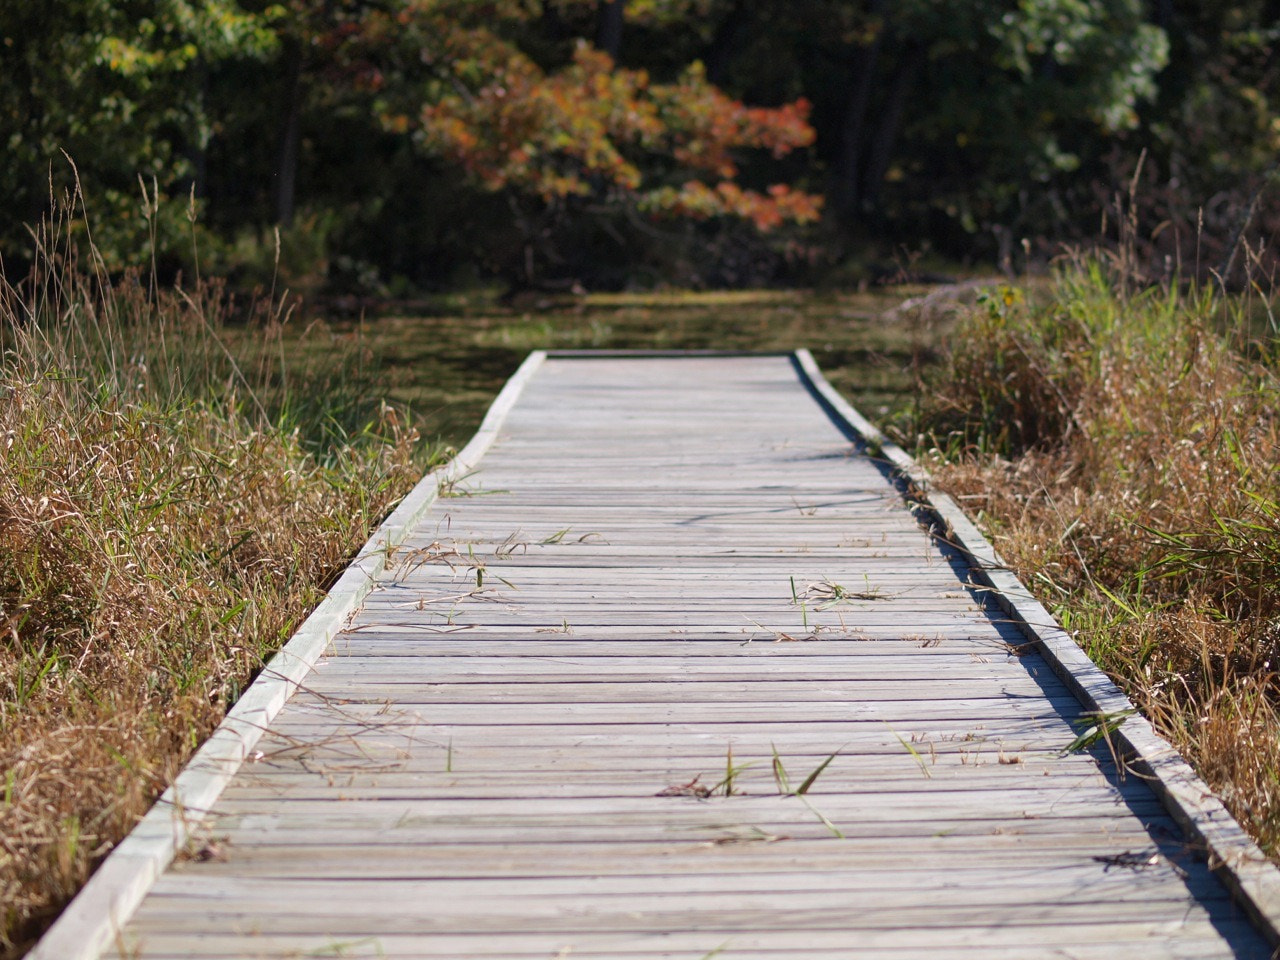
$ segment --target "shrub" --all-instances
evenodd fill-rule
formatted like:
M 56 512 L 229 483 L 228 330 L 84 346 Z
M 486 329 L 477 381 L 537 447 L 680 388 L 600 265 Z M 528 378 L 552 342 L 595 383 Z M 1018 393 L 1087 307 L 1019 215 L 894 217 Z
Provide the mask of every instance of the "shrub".
M 1195 765 L 1265 848 L 1274 852 L 1280 839 L 1280 747 L 1273 733 L 1280 718 L 1280 471 L 1280 385 L 1267 343 L 1252 336 L 1248 301 L 1173 285 L 1139 289 L 1105 263 L 1076 260 L 1061 269 L 1040 303 L 1030 306 L 1005 293 L 992 294 L 957 331 L 949 360 L 921 404 L 922 451 L 939 482 L 977 511 L 1003 555 L 1085 647 Z

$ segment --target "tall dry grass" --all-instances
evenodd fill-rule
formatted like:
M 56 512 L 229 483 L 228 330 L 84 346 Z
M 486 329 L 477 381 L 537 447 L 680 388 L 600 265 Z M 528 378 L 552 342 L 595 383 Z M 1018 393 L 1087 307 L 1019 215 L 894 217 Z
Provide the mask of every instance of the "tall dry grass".
M 61 219 L 35 234 L 39 253 L 31 276 L 0 279 L 0 769 L 0 956 L 19 956 L 164 788 L 273 651 L 283 643 L 374 526 L 422 471 L 413 433 L 370 393 L 357 344 L 337 344 L 306 365 L 284 334 L 285 310 L 273 303 L 242 330 L 228 325 L 229 299 L 215 283 L 161 289 L 146 271 L 112 279 L 103 274 L 68 203 Z
M 918 441 L 936 480 L 979 516 L 1007 561 L 1219 793 L 1232 811 L 1272 856 L 1280 852 L 1280 566 L 1280 390 L 1270 303 L 1255 294 L 1229 297 L 1215 290 L 1138 284 L 1121 260 L 1075 258 L 1062 267 L 1041 302 L 1030 306 L 1016 290 L 991 291 L 956 330 L 947 362 L 925 391 Z

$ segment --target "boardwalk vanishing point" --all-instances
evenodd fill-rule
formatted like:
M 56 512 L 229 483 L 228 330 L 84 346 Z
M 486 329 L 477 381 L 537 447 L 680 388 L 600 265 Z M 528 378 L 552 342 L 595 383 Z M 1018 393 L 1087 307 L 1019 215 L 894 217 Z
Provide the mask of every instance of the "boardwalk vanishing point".
M 1150 958 L 1271 957 L 1280 910 L 1275 870 L 1171 751 L 1019 585 L 946 497 L 904 498 L 911 464 L 833 393 L 804 351 L 794 355 L 534 354 L 505 389 L 475 440 L 449 469 L 426 480 L 382 528 L 323 605 L 249 691 L 171 791 L 110 858 L 32 958 L 602 958 Z M 1121 725 L 1087 750 L 1079 739 L 1100 713 Z

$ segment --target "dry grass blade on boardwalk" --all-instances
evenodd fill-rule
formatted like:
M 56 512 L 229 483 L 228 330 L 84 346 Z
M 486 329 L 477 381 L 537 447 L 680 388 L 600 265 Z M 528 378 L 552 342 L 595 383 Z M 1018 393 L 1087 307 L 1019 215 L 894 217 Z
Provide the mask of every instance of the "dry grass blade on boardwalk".
M 1076 698 L 979 587 L 961 555 L 933 541 L 899 497 L 886 470 L 854 448 L 787 357 L 550 358 L 526 386 L 478 468 L 437 502 L 387 567 L 365 605 L 280 713 L 216 804 L 206 825 L 207 845 L 163 876 L 121 933 L 120 949 L 142 958 L 341 956 L 539 958 L 962 957 L 1267 957 L 1271 952 L 1141 778 L 1124 775 L 1105 749 L 1070 751 L 1088 720 Z

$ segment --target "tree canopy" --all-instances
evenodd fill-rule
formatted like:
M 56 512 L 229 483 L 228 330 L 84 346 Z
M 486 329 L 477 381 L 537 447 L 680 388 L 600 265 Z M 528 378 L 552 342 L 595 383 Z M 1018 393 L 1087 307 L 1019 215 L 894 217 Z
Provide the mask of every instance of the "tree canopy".
M 27 228 L 78 175 L 89 217 L 110 267 L 147 248 L 170 270 L 189 263 L 192 229 L 213 267 L 250 278 L 272 257 L 278 229 L 286 268 L 317 284 L 373 291 L 440 286 L 486 275 L 522 284 L 621 285 L 642 272 L 674 282 L 747 283 L 799 277 L 867 242 L 930 244 L 954 254 L 1008 254 L 1013 239 L 1086 236 L 1145 156 L 1151 222 L 1235 219 L 1272 170 L 1280 129 L 1276 84 L 1277 10 L 1272 3 L 1098 0 L 493 0 L 50 0 L 0 8 L 0 136 L 5 144 L 0 254 L 20 261 L 31 246 Z

